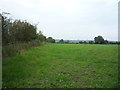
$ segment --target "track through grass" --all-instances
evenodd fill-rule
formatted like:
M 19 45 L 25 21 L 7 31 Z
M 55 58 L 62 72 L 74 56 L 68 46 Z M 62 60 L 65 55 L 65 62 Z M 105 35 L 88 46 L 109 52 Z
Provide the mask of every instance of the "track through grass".
M 118 87 L 118 46 L 116 45 L 93 45 L 85 44 L 87 45 L 73 44 L 48 44 L 43 46 L 31 48 L 30 50 L 22 52 L 20 54 L 13 57 L 7 58 L 3 60 L 3 88 L 7 87 L 34 88 L 40 88 L 44 87 L 49 88 L 66 88 L 64 87 L 71 88 L 111 88 Z

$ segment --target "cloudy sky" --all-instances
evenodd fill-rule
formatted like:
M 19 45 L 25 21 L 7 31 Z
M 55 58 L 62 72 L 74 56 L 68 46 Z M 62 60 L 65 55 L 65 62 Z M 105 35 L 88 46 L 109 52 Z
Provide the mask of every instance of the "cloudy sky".
M 16 19 L 28 20 L 27 21 L 33 24 L 38 24 L 38 30 L 41 30 L 45 36 L 51 36 L 56 39 L 65 39 L 88 40 L 93 40 L 95 36 L 101 35 L 105 38 L 103 39 L 112 40 L 118 40 L 118 1 L 120 0 L 0 0 L 0 12 L 4 11 L 12 14 L 9 17 Z

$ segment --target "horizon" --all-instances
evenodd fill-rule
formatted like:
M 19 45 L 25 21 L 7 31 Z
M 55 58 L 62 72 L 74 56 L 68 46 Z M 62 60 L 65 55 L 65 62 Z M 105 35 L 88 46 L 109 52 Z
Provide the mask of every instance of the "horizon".
M 39 32 L 40 29 L 46 37 L 52 37 L 55 39 L 74 40 L 94 40 L 94 36 L 95 37 L 99 35 L 103 36 L 104 39 L 110 41 L 118 41 L 118 1 L 120 0 L 57 0 L 59 1 L 53 0 L 19 0 L 21 1 L 15 0 L 1 0 L 0 6 L 2 6 L 0 8 L 2 11 L 10 13 L 9 17 L 13 17 L 11 18 L 16 19 L 26 20 L 31 23 L 35 25 L 36 23 Z
M 94 41 L 94 39 L 85 40 L 79 39 L 62 39 L 66 41 L 68 40 L 71 41 L 73 40 L 74 41 Z M 120 42 L 118 39 L 118 41 L 114 40 L 107 40 L 107 41 Z M 57 40 L 62 40 L 60 39 L 54 39 Z

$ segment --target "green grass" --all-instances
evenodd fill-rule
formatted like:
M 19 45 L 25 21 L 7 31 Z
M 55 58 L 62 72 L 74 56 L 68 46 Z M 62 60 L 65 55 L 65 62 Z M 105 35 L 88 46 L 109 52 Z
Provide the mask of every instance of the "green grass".
M 22 52 L 18 55 L 9 58 L 3 59 L 3 87 L 5 88 L 9 87 L 28 88 L 79 88 L 114 88 L 118 87 L 118 45 L 91 45 L 85 44 L 87 45 L 73 44 L 48 44 L 46 45 L 32 48 L 27 51 Z

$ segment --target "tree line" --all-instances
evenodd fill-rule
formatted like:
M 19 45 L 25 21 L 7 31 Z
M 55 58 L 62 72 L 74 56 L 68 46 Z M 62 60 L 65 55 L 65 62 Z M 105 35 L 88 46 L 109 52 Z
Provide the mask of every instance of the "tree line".
M 55 41 L 56 40 L 51 37 L 49 37 L 47 38 L 41 31 L 37 32 L 37 26 L 35 25 L 33 25 L 25 20 L 16 20 L 18 19 L 14 20 L 14 21 L 2 14 L 0 14 L 1 21 L 2 25 L 2 51 L 3 57 L 7 57 L 12 55 L 16 53 L 20 53 L 20 51 L 25 49 L 29 49 L 30 47 L 37 46 L 41 45 L 45 43 L 56 43 Z M 120 44 L 120 42 L 110 42 L 106 40 L 103 40 L 105 39 L 101 36 L 99 36 L 94 38 L 94 41 L 88 41 L 90 42 L 82 41 L 76 44 Z M 66 43 L 70 44 L 72 42 L 68 41 L 70 40 L 64 41 L 62 38 L 58 43 Z
M 117 42 L 116 40 L 116 42 L 105 40 L 102 36 L 98 35 L 98 36 L 93 39 L 95 40 L 86 41 L 72 42 L 70 40 L 66 40 L 60 39 L 57 43 L 71 44 L 75 43 L 78 44 L 120 44 L 120 42 Z
M 55 43 L 55 39 L 54 39 L 51 37 L 46 38 L 46 36 L 42 34 L 42 33 L 40 30 L 38 34 L 37 32 L 37 26 L 33 25 L 28 22 L 24 20 L 25 21 L 21 20 L 16 20 L 12 21 L 8 18 L 4 16 L 1 14 L 0 15 L 2 18 L 2 44 L 4 45 L 13 44 L 19 42 L 29 42 L 34 40 L 38 40 L 42 42 L 44 42 Z
M 21 43 L 26 42 L 30 42 L 36 40 L 40 41 L 41 42 L 55 43 L 55 39 L 54 39 L 51 37 L 46 38 L 46 37 L 40 30 L 37 34 L 37 26 L 35 25 L 30 24 L 30 23 L 25 20 L 17 20 L 11 21 L 11 19 L 1 14 L 0 15 L 2 18 L 2 43 L 3 47 L 5 45 L 14 44 L 19 42 Z M 79 44 L 120 44 L 120 42 L 111 42 L 107 40 L 103 40 L 105 39 L 103 37 L 99 35 L 99 36 L 94 38 L 94 41 L 90 41 L 88 42 L 84 41 L 80 41 Z M 65 41 L 62 39 L 57 43 L 72 43 L 69 40 Z
M 55 43 L 55 39 L 51 38 L 53 37 L 49 37 L 47 38 L 41 31 L 37 32 L 37 26 L 35 25 L 33 25 L 25 20 L 16 20 L 18 19 L 14 20 L 14 21 L 2 14 L 0 14 L 1 21 L 2 25 L 2 57 L 5 58 L 3 57 L 8 57 L 13 55 L 17 53 L 19 53 L 23 50 L 29 49 L 30 47 L 42 45 L 46 43 Z

